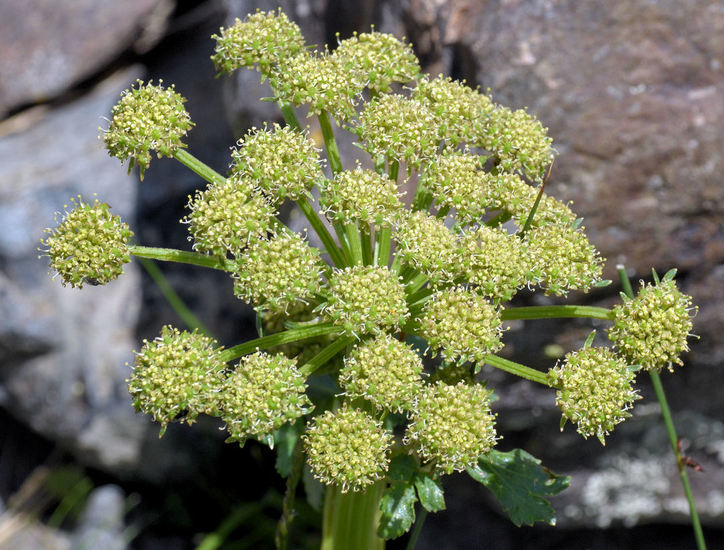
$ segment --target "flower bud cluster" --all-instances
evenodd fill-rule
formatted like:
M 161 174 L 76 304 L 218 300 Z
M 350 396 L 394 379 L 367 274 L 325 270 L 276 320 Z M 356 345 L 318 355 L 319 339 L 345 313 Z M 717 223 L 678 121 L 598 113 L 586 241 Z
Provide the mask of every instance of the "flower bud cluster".
M 50 266 L 60 275 L 63 285 L 69 284 L 73 287 L 82 288 L 84 284 L 99 285 L 105 284 L 119 277 L 123 272 L 123 264 L 130 262 L 129 247 L 128 243 L 133 234 L 128 225 L 121 221 L 120 216 L 110 214 L 110 206 L 97 200 L 91 204 L 85 203 L 79 195 L 78 200 L 70 199 L 74 207 L 71 212 L 65 214 L 57 227 L 44 232 L 50 236 L 40 242 L 46 247 L 44 251 L 50 259 Z M 58 222 L 58 212 L 54 220 Z
M 288 59 L 275 70 L 270 79 L 270 83 L 280 99 L 296 106 L 309 104 L 309 116 L 326 112 L 331 114 L 339 121 L 349 120 L 355 116 L 355 107 L 364 87 L 363 76 L 356 64 L 344 57 L 330 55 L 326 53 L 319 55 L 304 52 Z
M 502 347 L 501 338 L 502 331 L 499 312 L 484 297 L 469 289 L 459 286 L 435 292 L 426 304 L 419 322 L 421 335 L 427 340 L 430 350 L 440 353 L 447 362 L 472 362 L 481 366 L 487 354 L 493 353 Z
M 484 131 L 485 125 L 490 118 L 495 109 L 495 105 L 489 97 L 466 85 L 465 81 L 459 82 L 439 74 L 435 79 L 422 79 L 413 92 L 413 96 L 425 102 L 440 120 L 439 129 L 439 138 L 448 140 L 454 145 L 464 142 L 475 144 L 479 135 Z
M 243 358 L 226 380 L 220 394 L 220 417 L 226 424 L 231 441 L 238 441 L 242 446 L 247 438 L 251 437 L 261 440 L 269 436 L 287 422 L 291 422 L 312 410 L 311 403 L 305 393 L 306 387 L 304 376 L 298 372 L 294 361 L 282 355 L 272 355 L 262 352 L 257 352 Z
M 364 169 L 358 166 L 354 171 L 343 171 L 330 180 L 325 180 L 322 184 L 320 203 L 327 218 L 336 222 L 349 223 L 359 222 L 373 226 L 391 226 L 398 217 L 403 207 L 396 182 L 373 171 Z
M 341 41 L 333 53 L 333 57 L 343 58 L 354 65 L 358 71 L 364 74 L 366 87 L 375 92 L 388 92 L 392 83 L 407 83 L 417 78 L 420 71 L 419 62 L 414 54 L 410 45 L 390 35 L 373 31 L 369 33 L 354 33 L 352 37 Z
M 490 410 L 490 391 L 481 385 L 461 383 L 450 385 L 439 382 L 425 388 L 419 396 L 406 433 L 405 442 L 413 446 L 424 460 L 433 464 L 438 471 L 449 474 L 474 465 L 481 456 L 490 451 L 496 442 L 495 416 Z
M 482 170 L 484 158 L 467 152 L 453 151 L 444 153 L 436 158 L 435 162 L 427 164 L 421 176 L 421 184 L 432 193 L 439 207 L 454 208 L 457 215 L 457 223 L 461 225 L 468 225 L 478 222 L 484 215 L 491 204 L 487 182 L 488 174 Z
M 494 300 L 503 302 L 511 299 L 518 289 L 524 286 L 528 267 L 525 252 L 520 240 L 516 235 L 508 234 L 504 229 L 492 228 L 483 225 L 466 233 L 461 237 L 461 264 L 465 279 L 482 294 Z
M 608 337 L 616 346 L 621 354 L 631 362 L 648 370 L 666 367 L 673 371 L 672 364 L 683 365 L 680 354 L 689 350 L 687 339 L 693 326 L 692 316 L 696 311 L 691 302 L 691 297 L 680 292 L 673 280 L 665 278 L 654 285 L 641 283 L 639 294 L 633 299 L 625 297 L 623 303 L 614 308 L 614 325 L 609 329 Z
M 260 239 L 253 242 L 245 252 L 238 257 L 237 268 L 234 274 L 234 292 L 236 296 L 248 302 L 256 304 L 256 308 L 279 312 L 284 311 L 297 302 L 306 303 L 319 288 L 320 282 L 321 262 L 319 250 L 310 246 L 301 236 L 290 231 L 284 231 L 268 239 Z
M 199 252 L 212 254 L 221 257 L 226 257 L 228 252 L 235 257 L 253 241 L 265 235 L 269 228 L 276 209 L 255 189 L 252 181 L 241 177 L 231 177 L 223 183 L 209 184 L 204 191 L 197 191 L 195 197 L 189 197 L 188 208 L 191 212 L 181 222 L 189 224 L 189 240 L 193 240 L 193 249 Z
M 531 272 L 531 280 L 543 286 L 547 294 L 564 295 L 570 290 L 580 290 L 587 291 L 595 285 L 601 278 L 603 260 L 596 249 L 590 244 L 582 228 L 576 229 L 572 227 L 552 223 L 532 228 L 526 235 L 524 241 L 528 254 L 528 260 Z
M 135 410 L 145 412 L 162 425 L 161 436 L 171 421 L 179 417 L 182 422 L 192 424 L 200 413 L 216 414 L 218 410 L 219 391 L 223 383 L 225 365 L 220 359 L 216 341 L 197 332 L 180 332 L 171 326 L 164 326 L 159 337 L 151 341 L 145 340 L 141 351 L 137 352 L 131 377 L 127 382 Z
M 552 139 L 547 135 L 547 131 L 537 119 L 522 109 L 513 111 L 502 106 L 498 107 L 492 112 L 485 128 L 474 144 L 495 154 L 500 164 L 500 168 L 508 172 L 523 172 L 532 180 L 543 181 L 547 168 L 553 160 Z
M 321 308 L 324 316 L 343 329 L 346 334 L 358 336 L 364 334 L 378 334 L 387 330 L 395 330 L 400 328 L 409 316 L 404 289 L 397 276 L 386 268 L 374 266 L 354 266 L 335 271 L 329 282 L 329 295 L 327 301 Z
M 298 26 L 280 10 L 267 12 L 259 11 L 248 16 L 243 22 L 237 18 L 234 25 L 220 30 L 221 34 L 211 36 L 217 42 L 214 54 L 211 58 L 220 73 L 228 73 L 243 67 L 257 67 L 263 78 L 268 76 L 273 68 L 279 63 L 304 50 L 305 42 Z
M 392 435 L 383 428 L 381 423 L 366 413 L 345 404 L 342 408 L 335 411 L 327 411 L 316 417 L 308 427 L 303 439 L 308 462 L 316 478 L 326 485 L 340 486 L 342 493 L 350 490 L 359 491 L 383 477 L 389 466 Z
M 348 396 L 353 399 L 361 397 L 368 400 L 380 411 L 400 412 L 411 409 L 418 394 L 422 389 L 422 375 L 423 365 L 419 355 L 411 347 L 388 334 L 384 334 L 358 345 L 345 359 L 344 366 L 340 371 L 340 384 Z
M 452 282 L 458 274 L 460 262 L 459 247 L 456 236 L 445 226 L 444 222 L 422 211 L 418 211 L 408 215 L 400 225 L 395 235 L 395 239 L 399 246 L 397 253 L 405 262 L 428 276 L 432 284 L 443 282 Z
M 435 156 L 439 145 L 438 129 L 438 120 L 427 106 L 421 101 L 396 94 L 386 94 L 369 101 L 359 116 L 359 123 L 354 130 L 362 141 L 362 147 L 374 158 L 382 157 L 391 161 L 404 162 L 409 166 L 418 167 Z
M 150 151 L 156 152 L 158 157 L 171 156 L 179 149 L 187 147 L 180 141 L 193 126 L 189 115 L 184 106 L 186 99 L 174 91 L 174 87 L 162 88 L 162 81 L 155 85 L 138 80 L 137 87 L 125 91 L 120 100 L 113 108 L 109 128 L 102 134 L 105 146 L 111 156 L 119 158 L 122 162 L 129 160 L 129 172 L 135 165 L 139 166 L 141 180 L 151 161 Z
M 270 129 L 266 126 L 262 129 L 252 128 L 245 137 L 241 139 L 232 153 L 233 163 L 231 167 L 232 174 L 252 181 L 276 203 L 286 198 L 296 200 L 307 194 L 314 184 L 322 177 L 321 162 L 314 144 L 308 136 L 289 127 L 284 127 L 274 124 Z
M 562 412 L 561 430 L 567 419 L 576 424 L 578 432 L 585 438 L 594 434 L 604 445 L 606 436 L 619 423 L 629 417 L 633 401 L 640 398 L 632 385 L 635 377 L 634 371 L 628 367 L 625 361 L 607 348 L 599 347 L 589 347 L 567 354 L 563 363 L 550 370 L 547 375 L 550 385 L 557 388 L 556 403 Z

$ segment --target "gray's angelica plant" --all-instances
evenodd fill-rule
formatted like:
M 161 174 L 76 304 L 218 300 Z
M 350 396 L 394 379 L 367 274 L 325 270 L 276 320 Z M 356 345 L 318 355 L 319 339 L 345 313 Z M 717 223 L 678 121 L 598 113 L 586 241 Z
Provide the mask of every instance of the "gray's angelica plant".
M 135 410 L 148 414 L 164 428 L 172 421 L 193 422 L 200 413 L 220 417 L 234 443 L 253 438 L 272 446 L 290 433 L 300 452 L 279 448 L 307 464 L 313 475 L 327 487 L 322 548 L 382 548 L 382 538 L 398 537 L 411 526 L 417 499 L 425 512 L 443 509 L 441 475 L 467 470 L 476 480 L 487 463 L 504 469 L 517 460 L 538 469 L 538 461 L 526 454 L 499 453 L 492 393 L 475 375 L 486 364 L 552 388 L 563 416 L 583 437 L 596 436 L 601 442 L 628 415 L 639 396 L 634 386 L 637 370 L 670 368 L 687 348 L 693 308 L 669 274 L 611 310 L 584 306 L 509 307 L 509 301 L 523 287 L 557 296 L 608 284 L 601 279 L 603 261 L 569 206 L 544 193 L 541 186 L 555 154 L 543 124 L 524 110 L 504 108 L 479 90 L 447 77 L 422 75 L 410 44 L 379 32 L 355 34 L 331 52 L 308 49 L 297 26 L 281 12 L 258 12 L 216 34 L 213 61 L 220 73 L 255 67 L 271 85 L 286 123 L 253 128 L 233 147 L 227 176 L 204 165 L 187 152 L 183 139 L 192 126 L 183 98 L 173 87 L 139 81 L 122 96 L 101 136 L 109 153 L 144 173 L 153 156 L 175 158 L 208 182 L 188 201 L 189 252 L 130 245 L 131 231 L 104 203 L 78 200 L 42 244 L 64 285 L 105 284 L 120 275 L 130 256 L 188 263 L 226 271 L 234 282 L 234 296 L 254 306 L 264 327 L 258 338 L 224 350 L 210 337 L 167 326 L 138 352 L 128 382 Z M 503 359 L 504 320 L 585 317 L 610 320 L 610 347 L 583 345 L 546 373 Z M 319 251 L 303 235 L 290 231 L 276 215 L 280 205 L 295 201 L 324 245 Z M 366 164 L 344 167 L 333 134 L 351 131 L 369 157 Z M 324 139 L 324 152 L 317 148 L 292 107 L 318 119 Z M 305 390 L 313 377 L 326 377 L 337 390 L 313 401 Z M 346 506 L 356 511 L 357 524 L 339 530 L 339 511 Z M 533 521 L 555 522 L 548 503 Z M 549 473 L 549 484 L 562 491 L 568 481 Z M 285 509 L 279 533 L 288 531 L 289 509 Z M 292 496 L 300 475 L 292 475 L 288 489 Z M 402 187 L 413 182 L 414 194 L 405 198 Z M 425 371 L 422 355 L 438 360 Z M 508 510 L 516 524 L 525 521 Z

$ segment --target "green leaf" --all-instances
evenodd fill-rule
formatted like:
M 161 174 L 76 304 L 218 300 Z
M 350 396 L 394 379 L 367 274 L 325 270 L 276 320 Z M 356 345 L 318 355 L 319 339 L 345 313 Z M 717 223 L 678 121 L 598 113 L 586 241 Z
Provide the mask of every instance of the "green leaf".
M 302 476 L 302 480 L 308 504 L 316 511 L 321 512 L 325 489 L 324 485 L 314 477 L 308 465 L 305 462 Z
M 401 454 L 392 458 L 388 469 L 387 478 L 394 482 L 397 481 L 412 481 L 418 469 L 416 461 L 411 455 Z
M 677 271 L 676 267 L 666 272 L 662 279 L 665 282 L 673 280 L 677 272 Z
M 586 340 L 583 346 L 583 350 L 589 348 L 592 344 L 596 334 L 596 330 L 593 330 L 589 335 Z
M 467 469 L 468 474 L 493 492 L 504 510 L 516 526 L 531 525 L 536 522 L 545 522 L 554 526 L 556 521 L 555 513 L 549 502 L 544 497 L 554 495 L 566 489 L 570 483 L 570 477 L 555 474 L 541 465 L 541 461 L 521 449 L 515 449 L 509 452 L 501 452 L 493 450 L 479 459 L 477 467 Z
M 427 473 L 419 472 L 415 477 L 414 484 L 416 488 L 418 497 L 421 504 L 428 512 L 437 512 L 446 509 L 443 490 L 439 482 Z
M 299 438 L 299 434 L 296 425 L 287 423 L 274 433 L 274 445 L 277 451 L 275 465 L 277 471 L 281 476 L 285 478 L 291 474 L 292 458 L 295 446 Z
M 382 512 L 379 522 L 378 535 L 385 539 L 390 539 L 398 537 L 408 531 L 414 522 L 415 518 L 414 506 L 417 499 L 414 486 L 411 481 L 394 481 L 382 496 L 380 503 L 380 508 Z
M 593 285 L 595 288 L 599 288 L 606 287 L 612 284 L 612 280 L 608 279 L 603 279 L 598 281 Z

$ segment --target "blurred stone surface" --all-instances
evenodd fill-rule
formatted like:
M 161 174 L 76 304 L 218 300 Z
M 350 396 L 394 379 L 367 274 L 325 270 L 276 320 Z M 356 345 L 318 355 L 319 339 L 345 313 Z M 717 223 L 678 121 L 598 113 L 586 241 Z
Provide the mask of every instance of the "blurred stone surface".
M 154 479 L 177 475 L 179 468 L 189 467 L 188 451 L 177 449 L 178 439 L 172 436 L 159 442 L 156 427 L 132 410 L 125 383 L 137 344 L 135 334 L 142 296 L 136 264 L 127 264 L 124 276 L 104 287 L 69 288 L 49 278 L 47 259 L 38 257 L 43 228 L 53 225 L 53 212 L 65 210 L 70 198 L 80 194 L 89 202 L 97 192 L 98 199 L 110 204 L 114 213 L 131 222 L 135 216 L 136 182 L 101 148 L 97 130 L 124 88 L 141 74 L 137 66 L 109 79 L 86 96 L 53 111 L 30 112 L 5 122 L 0 129 L 0 214 L 9 228 L 0 235 L 0 405 L 33 429 L 76 455 L 82 462 L 123 476 L 131 475 Z
M 112 0 L 76 0 L 60 4 L 53 0 L 3 0 L 0 22 L 0 118 L 12 109 L 23 105 L 47 101 L 64 93 L 75 84 L 103 69 L 136 42 L 142 48 L 147 48 L 160 38 L 167 17 L 174 5 L 174 1 L 130 0 L 119 2 Z
M 89 496 L 77 527 L 72 538 L 73 548 L 84 549 L 125 550 L 128 546 L 124 536 L 125 496 L 123 491 L 118 485 L 104 485 L 94 489 Z

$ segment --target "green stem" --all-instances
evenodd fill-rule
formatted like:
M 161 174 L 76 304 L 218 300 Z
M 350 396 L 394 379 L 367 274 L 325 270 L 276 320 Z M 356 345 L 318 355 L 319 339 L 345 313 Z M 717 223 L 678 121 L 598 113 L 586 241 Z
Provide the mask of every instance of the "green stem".
M 391 226 L 384 225 L 378 232 L 375 244 L 376 244 L 375 251 L 376 253 L 375 264 L 379 266 L 388 266 L 391 252 L 391 242 L 392 230 Z
M 502 370 L 518 376 L 546 386 L 549 386 L 545 373 L 539 371 L 526 366 L 503 358 L 492 354 L 485 357 L 485 363 Z
M 389 163 L 389 179 L 397 183 L 399 174 L 399 162 L 398 160 L 394 160 Z
M 282 505 L 282 514 L 277 525 L 275 540 L 277 550 L 286 550 L 288 539 L 289 528 L 295 515 L 294 505 L 296 489 L 302 475 L 304 462 L 303 447 L 302 443 L 298 440 L 294 448 L 292 455 L 292 461 L 290 474 L 286 482 L 286 488 Z
M 350 247 L 351 254 L 355 265 L 363 265 L 363 256 L 362 243 L 358 227 L 356 223 L 346 223 L 344 226 L 344 230 L 347 237 L 347 241 Z
M 379 503 L 386 483 L 379 481 L 362 492 L 351 491 L 344 493 L 337 487 L 329 486 L 326 491 L 323 515 L 323 528 L 321 550 L 385 550 L 385 541 L 377 536 L 377 529 L 381 512 L 379 508 Z
M 288 126 L 289 126 L 295 130 L 302 132 L 302 128 L 294 111 L 292 105 L 288 102 L 283 101 L 279 101 L 278 103 L 283 117 Z
M 360 228 L 362 243 L 363 261 L 364 265 L 376 265 L 376 262 L 374 256 L 372 244 L 372 233 L 371 229 L 369 225 L 365 224 L 365 227 Z
M 550 306 L 538 306 L 507 308 L 501 312 L 501 319 L 506 320 L 539 319 L 580 318 L 586 318 L 608 320 L 613 320 L 613 311 L 605 308 L 590 306 L 566 305 L 552 305 Z
M 344 267 L 346 263 L 342 253 L 325 225 L 312 206 L 308 201 L 306 197 L 302 196 L 297 200 L 297 204 L 307 219 L 310 223 L 322 242 L 334 265 L 340 268 Z
M 335 175 L 341 172 L 343 168 L 339 152 L 328 114 L 324 110 L 319 114 L 318 118 L 322 132 L 330 167 L 332 171 Z
M 211 336 L 211 333 L 205 326 L 184 302 L 171 286 L 159 267 L 152 261 L 142 257 L 137 258 L 161 292 L 171 307 L 187 326 L 189 329 L 196 330 L 204 335 Z
M 340 336 L 333 342 L 326 347 L 301 367 L 299 368 L 299 372 L 305 376 L 309 376 L 331 359 L 354 342 L 356 339 L 352 336 Z
M 672 416 L 660 377 L 657 371 L 652 369 L 649 372 L 659 404 L 674 455 L 683 488 L 688 502 L 692 525 L 698 550 L 706 550 L 706 545 L 702 529 L 696 508 L 685 464 L 684 464 L 679 447 L 679 442 Z M 618 265 L 617 269 L 624 293 L 630 298 L 635 298 L 633 290 L 623 265 Z
M 450 210 L 450 206 L 447 206 L 447 205 L 440 208 L 435 216 L 439 219 L 445 219 Z
M 420 507 L 411 535 L 406 546 L 406 550 L 414 550 L 425 520 L 428 513 L 424 507 Z
M 256 351 L 260 351 L 275 347 L 280 345 L 309 339 L 339 332 L 340 328 L 330 323 L 321 323 L 313 326 L 292 329 L 272 334 L 255 339 L 224 350 L 220 354 L 220 358 L 222 362 L 228 362 L 235 359 Z
M 421 289 L 425 284 L 428 280 L 427 274 L 421 273 L 415 273 L 413 277 L 406 283 L 406 290 L 410 296 L 414 296 L 417 291 Z
M 208 182 L 214 184 L 218 184 L 225 183 L 226 178 L 192 155 L 186 149 L 177 149 L 173 155 L 175 159 Z
M 340 247 L 345 260 L 345 266 L 350 266 L 355 264 L 354 257 L 352 252 L 347 238 L 345 226 L 340 222 L 334 221 L 333 225 L 335 232 L 340 243 Z
M 211 268 L 229 272 L 234 271 L 236 267 L 232 261 L 214 256 L 207 255 L 195 252 L 185 251 L 174 249 L 141 246 L 137 245 L 133 245 L 129 247 L 131 254 L 140 258 L 145 258 L 163 261 L 177 262 Z

